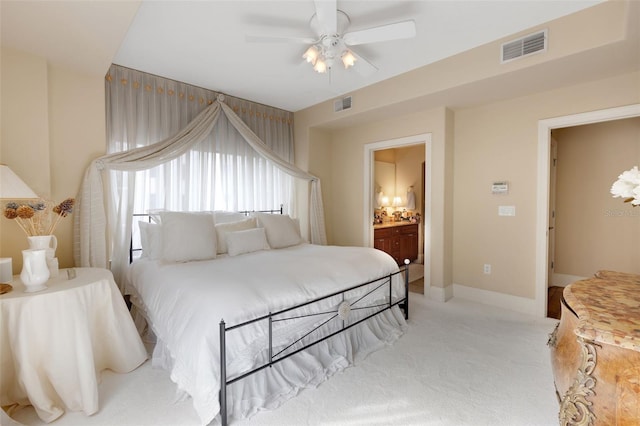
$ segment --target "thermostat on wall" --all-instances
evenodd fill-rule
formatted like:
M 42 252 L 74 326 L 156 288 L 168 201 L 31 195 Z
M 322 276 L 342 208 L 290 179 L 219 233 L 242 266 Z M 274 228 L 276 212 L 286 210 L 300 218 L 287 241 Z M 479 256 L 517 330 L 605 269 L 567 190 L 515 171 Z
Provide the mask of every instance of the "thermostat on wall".
M 504 194 L 508 193 L 508 186 L 509 186 L 507 181 L 501 181 L 497 182 L 492 183 L 492 193 L 495 194 Z

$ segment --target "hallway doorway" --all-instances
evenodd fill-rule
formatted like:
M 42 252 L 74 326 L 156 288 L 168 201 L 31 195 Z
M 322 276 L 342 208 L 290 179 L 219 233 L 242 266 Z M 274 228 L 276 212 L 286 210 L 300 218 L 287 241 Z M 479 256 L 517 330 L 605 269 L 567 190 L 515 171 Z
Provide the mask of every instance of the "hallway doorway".
M 549 263 L 550 237 L 549 228 L 551 223 L 549 219 L 550 214 L 551 162 L 551 131 L 557 129 L 629 118 L 640 117 L 640 104 L 626 106 L 542 120 L 538 124 L 538 161 L 536 231 L 536 290 L 535 294 L 536 316 L 547 317 L 550 269 Z

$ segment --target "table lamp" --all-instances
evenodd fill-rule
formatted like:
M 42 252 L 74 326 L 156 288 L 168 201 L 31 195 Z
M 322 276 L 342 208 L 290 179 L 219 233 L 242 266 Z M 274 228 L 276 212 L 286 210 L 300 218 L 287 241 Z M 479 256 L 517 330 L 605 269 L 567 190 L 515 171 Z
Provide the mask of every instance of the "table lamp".
M 34 199 L 39 198 L 35 192 L 23 181 L 5 164 L 0 164 L 0 200 L 6 201 Z M 0 294 L 6 293 L 12 289 L 11 285 L 6 282 L 12 280 L 12 265 L 11 258 L 0 258 Z

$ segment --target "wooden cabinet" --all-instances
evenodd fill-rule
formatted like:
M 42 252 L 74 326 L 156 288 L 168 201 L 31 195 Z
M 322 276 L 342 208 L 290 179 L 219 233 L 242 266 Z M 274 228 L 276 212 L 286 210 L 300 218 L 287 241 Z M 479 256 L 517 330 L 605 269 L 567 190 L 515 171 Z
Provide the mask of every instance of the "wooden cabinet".
M 594 278 L 576 282 L 566 287 L 563 293 L 561 321 L 550 337 L 551 363 L 557 395 L 560 402 L 559 417 L 560 425 L 603 425 L 640 426 L 640 315 L 637 308 L 640 304 L 640 276 L 601 271 Z
M 385 226 L 374 229 L 374 248 L 381 250 L 391 255 L 399 265 L 403 264 L 404 259 L 415 260 L 418 256 L 418 224 L 399 224 L 395 226 Z

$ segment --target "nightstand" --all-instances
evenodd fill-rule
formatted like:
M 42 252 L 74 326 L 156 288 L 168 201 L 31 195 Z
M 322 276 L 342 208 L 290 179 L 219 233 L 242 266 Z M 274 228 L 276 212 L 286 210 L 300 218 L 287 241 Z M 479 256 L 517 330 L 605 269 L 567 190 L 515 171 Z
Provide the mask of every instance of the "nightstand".
M 48 288 L 38 292 L 26 293 L 18 275 L 12 282 L 13 290 L 0 296 L 0 405 L 33 405 L 39 417 L 48 423 L 62 415 L 65 410 L 80 411 L 90 415 L 98 411 L 98 385 L 100 372 L 107 369 L 120 373 L 132 371 L 147 359 L 147 353 L 110 271 L 98 268 L 74 268 L 75 278 L 69 279 L 66 269 L 60 270 L 59 276 L 46 282 Z

